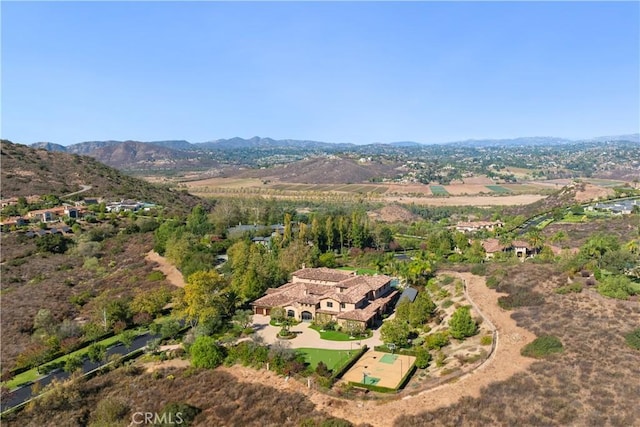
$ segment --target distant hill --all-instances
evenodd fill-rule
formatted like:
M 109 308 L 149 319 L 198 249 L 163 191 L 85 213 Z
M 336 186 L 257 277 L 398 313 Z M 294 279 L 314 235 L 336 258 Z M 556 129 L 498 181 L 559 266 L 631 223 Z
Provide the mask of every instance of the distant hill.
M 67 151 L 67 147 L 66 147 L 62 145 L 49 142 L 39 142 L 37 143 L 31 144 L 31 148 L 44 149 L 50 151 L 68 152 Z
M 229 139 L 220 139 L 207 142 L 192 144 L 199 148 L 219 149 L 230 150 L 228 149 L 261 148 L 277 148 L 316 149 L 339 150 L 356 147 L 356 144 L 345 144 L 321 142 L 316 141 L 287 139 L 283 140 L 277 140 L 270 138 L 262 138 L 257 136 L 249 139 L 245 139 L 237 137 Z
M 82 195 L 86 197 L 103 197 L 112 199 L 125 198 L 139 199 L 164 206 L 171 211 L 185 211 L 199 203 L 206 205 L 205 201 L 187 193 L 151 184 L 147 182 L 124 174 L 113 168 L 107 166 L 90 157 L 60 152 L 53 152 L 42 149 L 37 149 L 3 140 L 2 139 L 0 155 L 1 163 L 1 185 L 0 190 L 2 198 L 36 195 L 51 194 L 60 196 L 80 190 L 80 185 L 89 185 L 93 188 Z
M 587 139 L 583 139 L 573 140 L 564 138 L 550 137 L 523 137 L 508 139 L 474 139 L 445 143 L 448 145 L 455 145 L 471 147 L 484 147 L 507 146 L 529 146 L 544 145 L 549 146 L 567 144 L 573 144 L 583 142 L 596 142 L 623 141 L 640 142 L 640 134 L 626 134 L 628 135 L 606 136 L 598 137 Z
M 254 177 L 275 179 L 284 182 L 298 183 L 331 184 L 365 183 L 373 179 L 395 176 L 397 164 L 392 163 L 364 162 L 333 156 L 320 156 L 270 168 L 245 171 L 241 171 L 235 176 L 244 177 Z
M 72 154 L 85 155 L 92 157 L 109 166 L 124 170 L 150 170 L 202 167 L 215 167 L 218 163 L 213 159 L 193 151 L 195 146 L 187 141 L 164 141 L 150 142 L 128 141 L 89 141 L 71 145 L 67 147 L 50 143 L 37 143 L 30 146 L 34 148 L 41 148 L 51 151 L 60 151 Z

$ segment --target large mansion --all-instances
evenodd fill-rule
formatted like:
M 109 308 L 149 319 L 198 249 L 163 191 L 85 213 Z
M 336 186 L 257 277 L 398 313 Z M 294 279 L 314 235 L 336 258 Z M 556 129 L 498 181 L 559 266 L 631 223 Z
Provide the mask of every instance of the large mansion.
M 363 328 L 371 325 L 380 318 L 396 295 L 397 291 L 391 287 L 392 278 L 386 275 L 364 276 L 357 276 L 355 272 L 337 270 L 325 268 L 304 268 L 293 273 L 291 282 L 277 288 L 271 288 L 266 291 L 266 295 L 252 302 L 255 314 L 269 315 L 272 307 L 283 307 L 286 311 L 288 316 L 303 321 L 310 321 L 314 320 L 320 323 L 334 321 L 343 326 L 349 321 L 356 322 Z

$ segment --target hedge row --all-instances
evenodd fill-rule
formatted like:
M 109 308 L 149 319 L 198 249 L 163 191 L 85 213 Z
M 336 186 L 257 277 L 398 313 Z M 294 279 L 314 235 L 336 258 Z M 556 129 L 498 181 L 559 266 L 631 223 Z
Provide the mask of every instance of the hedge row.
M 359 359 L 368 349 L 367 345 L 363 345 L 358 352 L 351 357 L 339 370 L 337 370 L 332 374 L 331 379 L 332 381 L 342 377 Z

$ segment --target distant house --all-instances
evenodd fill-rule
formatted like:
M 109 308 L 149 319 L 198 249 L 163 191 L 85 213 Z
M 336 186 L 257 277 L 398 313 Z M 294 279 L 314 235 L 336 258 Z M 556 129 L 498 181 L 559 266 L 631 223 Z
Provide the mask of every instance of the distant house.
M 362 328 L 373 325 L 382 316 L 398 293 L 391 286 L 392 278 L 384 275 L 368 276 L 357 276 L 354 272 L 350 272 L 325 268 L 304 268 L 293 273 L 291 282 L 277 288 L 271 288 L 266 291 L 266 295 L 256 300 L 251 304 L 256 314 L 269 315 L 272 308 L 277 307 L 283 307 L 289 317 L 304 321 L 312 321 L 325 322 L 334 321 L 343 326 L 350 321 L 355 322 Z
M 490 238 L 483 241 L 481 243 L 485 251 L 485 255 L 486 259 L 490 259 L 494 257 L 497 253 L 502 253 L 508 250 L 509 246 L 501 244 L 499 240 L 494 238 Z
M 492 231 L 497 228 L 502 228 L 504 224 L 500 221 L 491 222 L 487 221 L 476 221 L 472 222 L 459 222 L 456 226 L 456 230 L 462 232 L 474 232 L 482 230 Z
M 64 215 L 65 215 L 69 218 L 78 219 L 80 216 L 80 210 L 76 207 L 69 206 L 65 206 L 64 211 Z
M 3 231 L 8 231 L 13 227 L 18 227 L 23 226 L 28 224 L 27 220 L 21 217 L 10 217 L 0 222 L 0 226 Z
M 262 245 L 268 247 L 270 246 L 271 242 L 271 237 L 269 236 L 267 237 L 255 237 L 251 239 L 253 243 Z
M 52 222 L 57 219 L 57 215 L 53 209 L 46 209 L 42 210 L 36 210 L 28 212 L 28 217 L 39 221 L 46 222 Z
M 527 257 L 534 256 L 537 251 L 537 249 L 527 242 L 520 240 L 516 240 L 512 242 L 513 251 L 515 251 L 516 257 L 522 260 L 526 259 Z

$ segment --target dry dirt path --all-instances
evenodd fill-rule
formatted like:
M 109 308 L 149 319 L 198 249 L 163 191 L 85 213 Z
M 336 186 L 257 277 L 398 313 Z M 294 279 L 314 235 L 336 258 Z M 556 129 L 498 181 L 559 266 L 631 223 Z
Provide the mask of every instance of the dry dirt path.
M 169 263 L 166 259 L 154 251 L 149 251 L 144 259 L 154 262 L 159 265 L 153 269 L 160 271 L 165 275 L 167 279 L 172 285 L 183 288 L 185 286 L 185 282 L 181 272 L 174 266 Z
M 511 313 L 500 308 L 497 303 L 498 297 L 504 295 L 486 287 L 484 278 L 466 273 L 448 273 L 448 274 L 457 276 L 466 281 L 469 297 L 496 328 L 498 333 L 495 351 L 489 359 L 477 369 L 453 382 L 445 384 L 399 400 L 385 401 L 364 401 L 337 399 L 307 388 L 302 384 L 292 380 L 286 381 L 272 372 L 263 370 L 259 371 L 243 367 L 221 368 L 241 381 L 264 384 L 284 390 L 296 391 L 306 394 L 318 409 L 334 416 L 346 419 L 354 423 L 368 423 L 378 427 L 392 426 L 395 419 L 402 414 L 413 415 L 453 404 L 465 396 L 478 397 L 482 389 L 493 382 L 506 380 L 517 373 L 526 370 L 533 361 L 520 355 L 521 347 L 535 338 L 534 334 L 517 326 L 515 321 L 510 317 Z

